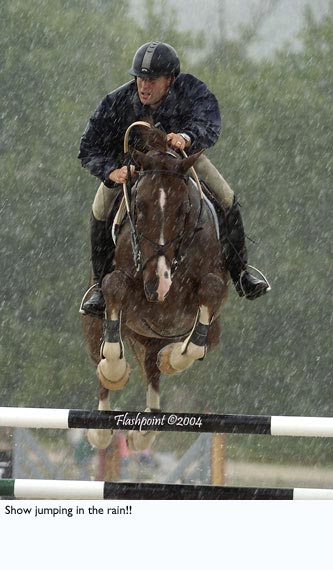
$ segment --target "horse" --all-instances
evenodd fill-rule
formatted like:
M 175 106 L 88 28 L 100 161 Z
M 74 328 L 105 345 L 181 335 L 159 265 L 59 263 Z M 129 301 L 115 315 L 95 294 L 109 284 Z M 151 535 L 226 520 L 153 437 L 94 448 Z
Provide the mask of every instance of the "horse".
M 132 147 L 129 154 L 139 170 L 137 180 L 128 197 L 128 212 L 119 229 L 116 244 L 113 269 L 103 277 L 102 288 L 106 305 L 104 320 L 88 315 L 83 317 L 84 334 L 89 353 L 96 366 L 99 385 L 99 410 L 110 410 L 110 392 L 123 389 L 129 379 L 130 368 L 126 358 L 126 350 L 131 349 L 142 373 L 146 386 L 146 411 L 160 411 L 159 387 L 161 374 L 171 375 L 178 374 L 204 358 L 209 350 L 218 344 L 220 333 L 220 315 L 228 294 L 229 273 L 224 262 L 212 208 L 188 173 L 202 152 L 181 156 L 168 147 L 166 135 L 154 126 L 145 130 L 144 152 Z M 156 436 L 155 432 L 130 430 L 126 441 L 131 450 L 142 450 L 151 446 Z M 106 448 L 111 442 L 112 434 L 111 430 L 89 429 L 88 441 L 97 448 Z

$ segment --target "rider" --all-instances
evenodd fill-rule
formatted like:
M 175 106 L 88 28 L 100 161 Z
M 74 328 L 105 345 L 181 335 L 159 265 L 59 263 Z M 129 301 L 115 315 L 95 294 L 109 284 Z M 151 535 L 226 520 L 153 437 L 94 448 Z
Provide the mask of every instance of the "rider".
M 102 101 L 91 118 L 81 139 L 79 158 L 83 166 L 102 181 L 99 187 L 92 207 L 91 230 L 92 263 L 93 275 L 96 286 L 90 299 L 84 303 L 82 309 L 84 313 L 98 315 L 104 311 L 105 305 L 100 285 L 105 270 L 109 243 L 106 227 L 108 214 L 121 185 L 127 180 L 129 170 L 124 156 L 123 143 L 125 131 L 134 121 L 151 119 L 155 126 L 162 128 L 166 133 L 169 146 L 177 150 L 185 150 L 188 155 L 214 145 L 218 139 L 221 128 L 221 119 L 217 100 L 204 83 L 190 74 L 180 73 L 180 61 L 174 48 L 165 43 L 155 41 L 143 44 L 135 53 L 130 73 L 134 79 L 108 94 Z M 206 184 L 217 202 L 223 237 L 221 241 L 229 272 L 239 295 L 253 300 L 267 292 L 268 283 L 255 277 L 248 271 L 244 229 L 238 204 L 231 188 L 205 155 L 201 155 L 194 166 L 198 175 Z

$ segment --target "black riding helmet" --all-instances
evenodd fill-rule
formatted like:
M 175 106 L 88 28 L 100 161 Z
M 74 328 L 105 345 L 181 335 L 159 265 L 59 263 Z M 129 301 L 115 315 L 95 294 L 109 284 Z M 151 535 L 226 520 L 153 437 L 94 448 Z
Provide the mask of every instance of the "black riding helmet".
M 180 73 L 180 61 L 177 53 L 173 47 L 165 43 L 154 41 L 142 45 L 137 51 L 134 56 L 132 66 L 129 72 L 132 75 L 138 77 L 148 77 L 153 78 L 171 75 L 175 77 Z

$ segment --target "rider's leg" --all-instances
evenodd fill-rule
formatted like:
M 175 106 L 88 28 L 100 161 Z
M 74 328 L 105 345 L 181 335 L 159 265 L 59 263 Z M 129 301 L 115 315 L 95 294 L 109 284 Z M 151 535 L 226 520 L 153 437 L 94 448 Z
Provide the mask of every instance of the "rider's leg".
M 247 250 L 245 242 L 245 234 L 239 205 L 235 198 L 233 205 L 219 218 L 221 219 L 220 228 L 221 242 L 229 271 L 237 292 L 240 297 L 244 296 L 248 299 L 253 300 L 266 293 L 269 286 L 266 281 L 255 277 L 248 272 L 247 267 Z
M 113 258 L 114 250 L 112 241 L 107 233 L 107 221 L 108 215 L 119 194 L 119 192 L 107 187 L 102 183 L 99 187 L 94 200 L 92 208 L 91 225 L 91 256 L 93 275 L 94 281 L 96 285 L 90 298 L 82 305 L 82 311 L 86 314 L 99 315 L 104 313 L 105 307 L 105 302 L 100 285 L 107 269 L 106 264 L 109 268 Z
M 239 206 L 235 198 L 233 191 L 215 167 L 206 156 L 201 155 L 194 166 L 199 177 L 206 182 L 214 197 L 220 207 L 218 214 L 220 223 L 221 243 L 226 260 L 228 269 L 238 294 L 252 300 L 266 293 L 268 286 L 267 282 L 253 276 L 247 269 L 247 251 L 245 243 L 245 234 Z
M 195 163 L 195 169 L 199 178 L 205 182 L 210 190 L 211 189 L 214 196 L 219 205 L 226 209 L 230 208 L 234 202 L 234 192 L 220 173 L 208 158 L 203 153 Z

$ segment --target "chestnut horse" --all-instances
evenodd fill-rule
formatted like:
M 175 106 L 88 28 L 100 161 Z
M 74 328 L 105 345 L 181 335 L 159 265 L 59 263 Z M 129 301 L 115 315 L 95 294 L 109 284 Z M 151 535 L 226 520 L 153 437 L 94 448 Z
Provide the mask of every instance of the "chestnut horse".
M 132 189 L 128 214 L 121 226 L 117 239 L 113 271 L 103 278 L 102 289 L 106 303 L 105 320 L 89 316 L 83 316 L 85 337 L 89 352 L 96 365 L 99 382 L 99 410 L 110 410 L 109 391 L 122 390 L 129 378 L 130 369 L 126 359 L 124 340 L 133 352 L 143 374 L 147 390 L 146 411 L 156 411 L 160 409 L 159 386 L 161 373 L 174 375 L 190 367 L 195 361 L 203 359 L 209 349 L 218 343 L 220 331 L 219 316 L 227 296 L 229 275 L 224 263 L 213 213 L 209 205 L 188 173 L 201 153 L 182 158 L 168 147 L 165 134 L 155 128 L 147 129 L 146 152 L 131 150 L 132 159 L 140 168 L 137 181 Z M 128 443 L 131 449 L 140 450 L 151 445 L 156 434 L 150 431 L 144 432 L 131 430 L 128 435 Z M 88 433 L 88 441 L 100 449 L 110 445 L 112 434 L 109 430 L 91 429 Z

